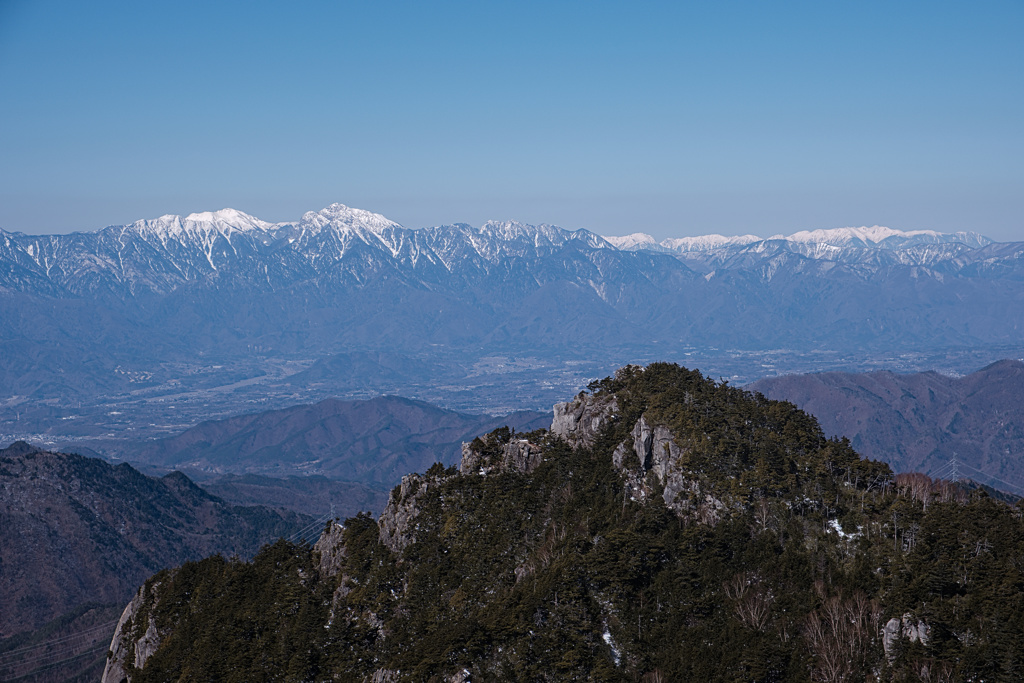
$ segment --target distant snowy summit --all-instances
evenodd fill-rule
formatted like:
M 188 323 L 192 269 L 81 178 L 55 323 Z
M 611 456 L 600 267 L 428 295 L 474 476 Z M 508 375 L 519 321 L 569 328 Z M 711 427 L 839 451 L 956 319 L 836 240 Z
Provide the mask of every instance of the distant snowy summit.
M 946 233 L 929 230 L 903 231 L 881 226 L 820 229 L 764 238 L 751 234 L 732 236 L 714 234 L 658 240 L 648 234 L 639 232 L 621 236 L 599 236 L 584 230 L 568 231 L 546 224 L 535 226 L 512 221 L 489 221 L 479 229 L 463 224 L 432 228 L 428 230 L 452 228 L 503 241 L 559 244 L 569 235 L 584 239 L 592 247 L 610 246 L 623 251 L 645 251 L 681 254 L 692 254 L 742 248 L 761 243 L 781 242 L 804 246 L 823 245 L 840 248 L 901 249 L 926 245 L 962 245 L 974 249 L 993 243 L 991 239 L 978 233 L 965 231 Z M 262 233 L 269 238 L 288 237 L 293 240 L 302 235 L 315 235 L 325 230 L 374 237 L 388 243 L 394 249 L 394 234 L 408 229 L 378 213 L 335 203 L 318 211 L 310 211 L 294 222 L 270 223 L 233 208 L 195 213 L 186 216 L 166 215 L 154 219 L 136 221 L 120 228 L 164 240 L 177 240 L 220 235 L 230 239 L 233 233 Z
M 625 236 L 604 236 L 605 240 L 620 250 L 631 251 L 651 251 L 683 253 L 697 251 L 708 251 L 726 246 L 743 245 L 761 241 L 760 237 L 753 235 L 746 235 L 730 237 L 716 234 L 679 238 L 670 238 L 657 242 L 654 237 L 645 233 L 635 233 Z
M 266 231 L 274 229 L 276 225 L 263 221 L 243 212 L 233 209 L 227 208 L 218 211 L 193 213 L 183 217 L 179 215 L 165 215 L 155 219 L 140 220 L 122 227 L 128 230 L 164 238 L 175 238 L 215 233 L 225 235 L 237 232 Z
M 366 349 L 369 342 L 410 359 L 431 353 L 492 352 L 612 357 L 625 352 L 651 358 L 699 347 L 758 349 L 963 348 L 1020 344 L 1019 320 L 1024 320 L 1024 241 L 995 243 L 978 234 L 896 230 L 880 227 L 811 231 L 769 237 L 708 235 L 661 240 L 642 234 L 604 238 L 594 232 L 506 221 L 409 229 L 377 213 L 334 204 L 284 223 L 268 222 L 234 209 L 166 216 L 74 234 L 36 235 L 0 231 L 0 332 L 17 342 L 3 346 L 0 378 L 21 394 L 55 390 L 80 396 L 79 379 L 62 380 L 63 369 L 28 383 L 12 370 L 66 357 L 66 348 L 83 349 L 66 376 L 83 377 L 80 368 L 104 356 L 115 339 L 123 362 L 146 368 L 203 354 L 248 359 L 253 347 L 315 358 Z M 106 375 L 96 374 L 88 391 L 107 391 Z M 39 331 L 56 335 L 50 347 L 41 346 Z
M 651 251 L 673 253 L 707 252 L 730 247 L 742 247 L 760 242 L 780 241 L 806 245 L 817 244 L 838 247 L 897 249 L 930 244 L 961 244 L 971 248 L 979 248 L 994 242 L 990 238 L 975 232 L 942 233 L 930 230 L 903 231 L 881 226 L 866 227 L 851 227 L 797 232 L 787 236 L 780 234 L 765 238 L 749 234 L 730 237 L 717 234 L 679 238 L 669 238 L 658 242 L 653 236 L 643 233 L 635 233 L 623 236 L 604 236 L 605 240 L 620 250 L 633 251 Z
M 320 210 L 305 212 L 299 220 L 273 224 L 232 208 L 150 219 L 72 235 L 39 236 L 0 231 L 0 263 L 14 267 L 6 277 L 0 272 L 0 286 L 49 292 L 141 287 L 163 292 L 226 268 L 275 288 L 301 274 L 359 279 L 380 271 L 386 263 L 402 272 L 438 268 L 438 273 L 504 265 L 515 259 L 572 261 L 572 254 L 586 253 L 595 262 L 616 251 L 631 263 L 643 252 L 655 252 L 678 259 L 693 271 L 706 275 L 724 269 L 754 269 L 762 277 L 771 279 L 780 267 L 793 273 L 808 262 L 856 265 L 860 270 L 898 265 L 960 270 L 976 260 L 1005 257 L 992 253 L 992 240 L 975 232 L 942 233 L 929 230 L 902 231 L 880 226 L 807 231 L 764 238 L 750 234 L 730 237 L 716 234 L 658 240 L 645 233 L 603 237 L 585 229 L 567 230 L 546 224 L 531 225 L 514 221 L 489 221 L 479 228 L 460 223 L 411 230 L 377 213 L 334 203 Z

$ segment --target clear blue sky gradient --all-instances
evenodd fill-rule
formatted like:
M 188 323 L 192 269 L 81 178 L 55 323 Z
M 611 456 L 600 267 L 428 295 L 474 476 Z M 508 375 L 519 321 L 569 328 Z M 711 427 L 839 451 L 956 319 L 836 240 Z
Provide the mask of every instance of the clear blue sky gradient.
M 810 2 L 806 3 L 400 2 L 63 2 L 0 0 L 0 228 L 37 233 L 89 229 L 160 215 L 234 207 L 268 220 L 287 221 L 336 201 L 382 213 L 410 227 L 508 218 L 619 235 L 640 230 L 661 237 L 710 233 L 766 235 L 807 229 L 879 224 L 902 229 L 975 230 L 1003 240 L 1024 240 L 1024 2 Z

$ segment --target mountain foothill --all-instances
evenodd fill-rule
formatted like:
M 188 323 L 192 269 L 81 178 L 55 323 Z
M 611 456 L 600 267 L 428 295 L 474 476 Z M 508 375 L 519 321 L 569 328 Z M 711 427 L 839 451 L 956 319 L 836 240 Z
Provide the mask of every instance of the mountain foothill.
M 20 441 L 0 451 L 0 673 L 5 679 L 40 672 L 66 681 L 82 674 L 96 680 L 102 670 L 106 646 L 124 602 L 155 571 L 215 554 L 249 558 L 265 543 L 297 533 L 313 518 L 284 509 L 232 505 L 204 491 L 179 472 L 158 478 L 146 476 L 127 464 L 115 464 L 74 454 L 47 452 Z

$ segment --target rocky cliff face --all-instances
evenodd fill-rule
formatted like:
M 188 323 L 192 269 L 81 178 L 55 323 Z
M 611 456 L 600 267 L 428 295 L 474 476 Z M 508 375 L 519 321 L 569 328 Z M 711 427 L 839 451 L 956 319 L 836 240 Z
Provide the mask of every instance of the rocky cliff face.
M 314 546 L 314 551 L 319 555 L 319 569 L 322 574 L 333 577 L 338 575 L 343 565 L 346 554 L 343 540 L 344 536 L 344 526 L 333 521 L 330 526 L 323 532 Z
M 667 507 L 678 515 L 706 523 L 714 523 L 720 519 L 728 504 L 721 499 L 704 490 L 698 477 L 679 466 L 679 459 L 683 452 L 670 428 L 664 424 L 650 423 L 646 415 L 641 415 L 632 428 L 628 436 L 613 452 L 612 463 L 624 479 L 627 494 L 631 499 L 644 502 L 659 489 Z M 602 430 L 621 419 L 617 397 L 611 393 L 590 394 L 582 392 L 571 401 L 555 405 L 550 433 L 563 439 L 574 448 L 591 447 Z M 475 452 L 464 444 L 463 473 L 473 471 Z M 623 376 L 632 370 L 628 366 L 618 373 Z M 467 449 L 470 456 L 467 468 Z
M 412 473 L 402 478 L 401 484 L 391 491 L 388 503 L 378 521 L 381 542 L 394 552 L 400 552 L 415 540 L 415 520 L 420 511 L 417 502 L 431 489 L 439 485 L 449 478 L 442 467 L 440 471 L 430 470 L 425 474 Z
M 327 624 L 328 628 L 333 625 L 339 611 L 343 610 L 343 601 L 352 589 L 350 576 L 344 572 L 345 562 L 347 555 L 344 539 L 345 529 L 343 525 L 334 522 L 324 531 L 314 546 L 314 553 L 318 560 L 318 567 L 322 577 L 337 578 L 337 586 L 332 594 L 331 609 Z
M 476 439 L 472 442 L 463 443 L 460 474 L 478 474 L 485 475 L 502 471 L 513 471 L 526 474 L 536 469 L 542 461 L 542 447 L 526 438 L 508 437 L 508 441 L 503 441 L 493 433 Z
M 124 611 L 117 625 L 110 647 L 110 655 L 100 683 L 131 683 L 133 672 L 142 669 L 148 659 L 159 648 L 161 637 L 158 632 L 152 610 L 158 600 L 159 582 L 142 586 Z
M 931 638 L 931 628 L 925 621 L 915 618 L 911 613 L 906 613 L 901 618 L 893 617 L 883 626 L 882 634 L 883 650 L 890 661 L 895 658 L 899 640 L 904 639 L 910 643 L 919 643 L 924 646 L 929 645 Z
M 612 394 L 593 395 L 582 392 L 571 401 L 554 405 L 551 433 L 563 439 L 573 447 L 590 446 L 602 428 L 614 420 L 617 414 L 618 404 L 616 397 Z
M 719 520 L 728 506 L 722 499 L 703 490 L 699 478 L 680 467 L 679 459 L 683 452 L 670 429 L 664 425 L 650 425 L 645 416 L 641 416 L 626 439 L 613 451 L 613 464 L 624 478 L 627 492 L 631 499 L 644 502 L 659 489 L 667 507 L 680 516 L 711 524 Z

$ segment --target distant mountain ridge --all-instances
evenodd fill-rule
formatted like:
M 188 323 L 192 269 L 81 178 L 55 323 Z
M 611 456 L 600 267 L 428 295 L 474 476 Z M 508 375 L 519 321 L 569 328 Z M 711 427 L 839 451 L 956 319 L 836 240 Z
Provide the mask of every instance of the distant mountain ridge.
M 960 475 L 1019 495 L 1024 493 L 1024 383 L 1024 361 L 1004 360 L 957 379 L 932 372 L 901 374 L 885 371 L 869 373 L 842 373 L 838 372 L 765 378 L 744 387 L 762 393 L 768 398 L 787 400 L 816 417 L 826 433 L 847 436 L 856 450 L 866 457 L 885 461 L 897 471 L 919 471 L 950 478 L 955 458 Z
M 509 426 L 518 431 L 531 431 L 550 422 L 546 413 L 524 412 L 501 417 L 458 413 L 422 402 L 390 395 L 367 400 L 347 400 L 328 399 L 315 404 L 237 416 L 229 419 L 204 422 L 175 436 L 152 442 L 124 446 L 123 456 L 147 465 L 219 474 L 229 473 L 279 476 L 319 475 L 387 490 L 411 470 L 424 470 L 439 461 L 447 466 L 459 461 L 462 443 L 500 426 Z M 378 503 L 368 490 L 362 494 L 373 508 Z
M 458 387 L 482 357 L 528 355 L 542 363 L 589 361 L 605 365 L 632 359 L 681 357 L 695 349 L 786 350 L 806 354 L 823 349 L 841 352 L 991 348 L 1022 344 L 1018 321 L 1024 319 L 1024 243 L 994 243 L 975 233 L 902 232 L 880 227 L 797 233 L 786 238 L 704 236 L 653 243 L 635 235 L 627 241 L 552 226 L 492 221 L 479 228 L 461 224 L 410 230 L 376 213 L 334 204 L 288 223 L 270 223 L 233 209 L 173 216 L 67 235 L 36 236 L 0 231 L 0 382 L 9 405 L 50 400 L 95 402 L 97 396 L 124 395 L 163 383 L 226 384 L 267 374 L 270 366 L 372 352 L 399 359 L 403 386 L 441 383 Z M 509 406 L 537 408 L 544 404 L 517 400 L 511 391 Z M 396 392 L 355 378 L 360 389 Z M 442 381 L 434 370 L 442 360 L 447 371 Z
M 870 227 L 852 227 L 801 231 L 788 235 L 777 234 L 764 239 L 750 234 L 731 237 L 715 234 L 678 238 L 667 238 L 659 242 L 653 236 L 643 233 L 635 233 L 624 236 L 605 236 L 604 239 L 619 249 L 685 253 L 744 247 L 757 242 L 782 241 L 803 244 L 816 244 L 840 247 L 898 249 L 929 244 L 962 244 L 972 248 L 980 248 L 993 243 L 991 239 L 979 233 L 967 231 L 945 233 L 929 230 L 903 231 L 878 225 Z
M 34 629 L 84 603 L 122 602 L 147 576 L 160 569 L 212 554 L 251 556 L 262 544 L 289 535 L 310 520 L 307 516 L 260 507 L 232 506 L 202 490 L 178 471 L 161 478 L 147 477 L 125 463 L 115 466 L 98 459 L 45 451 L 20 442 L 0 450 L 0 608 L 0 637 Z
M 262 269 L 271 287 L 276 278 L 293 279 L 332 267 L 349 253 L 368 248 L 384 251 L 404 266 L 429 272 L 436 266 L 450 272 L 489 264 L 496 265 L 505 257 L 542 253 L 576 243 L 580 248 L 691 254 L 759 252 L 786 245 L 795 252 L 815 258 L 843 258 L 842 249 L 914 250 L 923 246 L 958 245 L 974 250 L 993 244 L 993 240 L 974 232 L 941 233 L 929 230 L 902 231 L 879 226 L 805 231 L 762 239 L 754 235 L 731 237 L 716 235 L 665 239 L 658 243 L 648 234 L 602 237 L 586 230 L 569 231 L 545 224 L 534 226 L 511 221 L 490 221 L 478 230 L 466 223 L 412 230 L 375 213 L 335 203 L 319 211 L 306 212 L 297 222 L 269 223 L 234 209 L 177 215 L 69 235 L 36 236 L 0 231 L 0 254 L 8 268 L 0 282 L 13 290 L 52 293 L 62 288 L 68 293 L 82 294 L 103 285 L 126 287 L 125 295 L 135 295 L 145 288 L 158 293 L 225 268 L 241 265 L 250 259 L 271 260 L 276 270 Z M 822 250 L 823 244 L 840 250 Z

